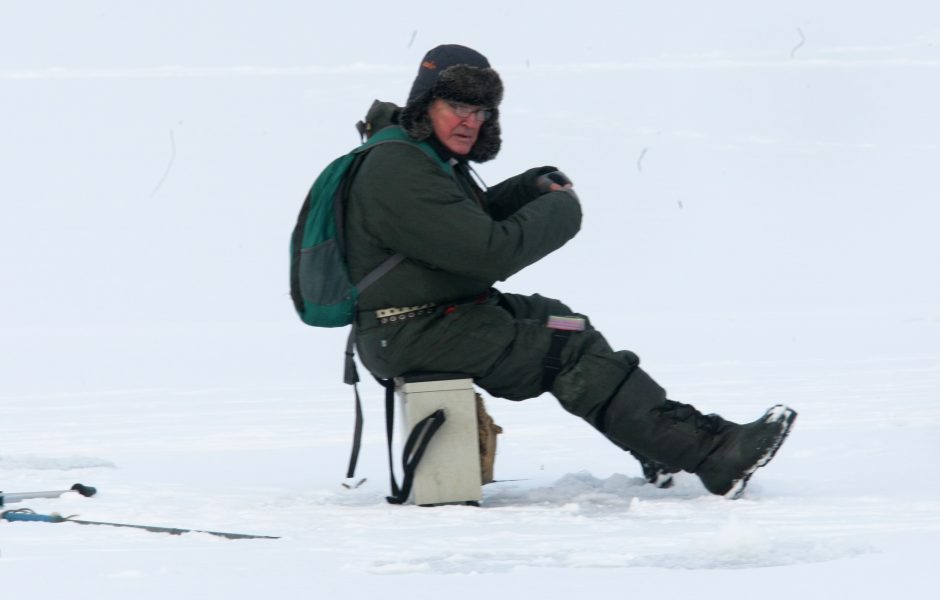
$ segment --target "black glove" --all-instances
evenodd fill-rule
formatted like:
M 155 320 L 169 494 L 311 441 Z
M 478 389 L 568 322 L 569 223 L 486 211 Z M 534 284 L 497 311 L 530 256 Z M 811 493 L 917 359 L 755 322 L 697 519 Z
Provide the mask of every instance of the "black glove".
M 552 190 L 552 185 L 567 186 L 573 186 L 572 181 L 561 171 L 556 170 L 551 172 L 541 175 L 536 179 L 536 186 L 539 192 L 543 194 L 559 190 Z M 574 199 L 579 200 L 576 194 L 570 187 L 564 191 L 569 193 Z
M 562 186 L 569 185 L 573 185 L 572 181 L 562 172 L 557 170 L 539 176 L 536 180 L 536 186 L 541 193 L 547 193 L 552 191 L 551 186 L 553 183 Z

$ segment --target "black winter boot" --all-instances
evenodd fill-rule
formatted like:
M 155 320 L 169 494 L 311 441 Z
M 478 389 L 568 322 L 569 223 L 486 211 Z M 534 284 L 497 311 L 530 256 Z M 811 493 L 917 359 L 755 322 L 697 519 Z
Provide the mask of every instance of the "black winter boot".
M 751 423 L 740 425 L 727 422 L 717 431 L 721 442 L 715 450 L 711 452 L 699 468 L 695 471 L 708 491 L 734 499 L 740 497 L 749 479 L 757 469 L 769 463 L 786 438 L 797 416 L 796 411 L 781 405 L 776 405 L 768 410 L 761 418 Z
M 726 420 L 715 414 L 703 414 L 692 406 L 666 399 L 665 390 L 638 366 L 627 377 L 616 392 L 589 421 L 609 439 L 619 446 L 632 452 L 641 462 L 648 481 L 661 481 L 660 475 L 682 470 L 697 474 L 710 492 L 734 498 L 740 497 L 748 480 L 758 468 L 767 464 L 784 440 L 796 416 L 796 412 L 786 407 L 776 406 L 755 422 L 741 425 Z

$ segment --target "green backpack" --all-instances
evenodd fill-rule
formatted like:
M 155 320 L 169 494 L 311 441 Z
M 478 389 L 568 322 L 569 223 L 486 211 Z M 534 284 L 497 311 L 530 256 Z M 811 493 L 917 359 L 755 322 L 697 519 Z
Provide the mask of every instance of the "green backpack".
M 388 126 L 374 133 L 360 146 L 330 163 L 316 179 L 303 204 L 290 243 L 290 277 L 291 295 L 296 311 L 305 324 L 320 327 L 341 327 L 352 323 L 359 294 L 404 259 L 402 254 L 392 255 L 356 284 L 351 281 L 345 259 L 344 220 L 345 204 L 351 182 L 366 152 L 377 145 L 385 143 L 406 143 L 420 148 L 446 171 L 451 172 L 450 165 L 442 161 L 427 143 L 414 141 L 399 126 Z

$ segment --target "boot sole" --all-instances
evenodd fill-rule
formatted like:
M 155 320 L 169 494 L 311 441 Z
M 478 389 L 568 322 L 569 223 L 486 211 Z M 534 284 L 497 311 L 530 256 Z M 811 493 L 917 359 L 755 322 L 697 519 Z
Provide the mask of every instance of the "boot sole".
M 667 489 L 673 487 L 674 483 L 673 475 L 669 473 L 659 473 L 654 480 L 647 479 L 647 482 L 657 488 L 662 489 Z
M 724 498 L 737 499 L 741 497 L 751 476 L 760 468 L 768 464 L 773 458 L 786 439 L 797 417 L 797 412 L 783 405 L 777 405 L 770 408 L 765 415 L 765 421 L 770 423 L 781 422 L 781 433 L 775 438 L 774 443 L 756 463 L 739 479 L 734 481 L 729 491 L 724 494 Z

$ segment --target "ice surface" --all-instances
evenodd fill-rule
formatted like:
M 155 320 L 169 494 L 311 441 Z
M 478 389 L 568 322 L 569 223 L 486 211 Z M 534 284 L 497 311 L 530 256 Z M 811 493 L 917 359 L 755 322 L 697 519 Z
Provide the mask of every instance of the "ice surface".
M 387 8 L 387 3 L 119 2 L 5 3 L 0 35 L 0 490 L 68 489 L 76 480 L 99 488 L 96 498 L 68 495 L 16 505 L 89 519 L 282 536 L 280 540 L 237 541 L 62 524 L 0 522 L 0 581 L 8 594 L 55 599 L 81 591 L 98 598 L 373 598 L 395 592 L 416 597 L 615 597 L 722 598 L 759 591 L 761 598 L 886 598 L 930 598 L 940 582 L 934 563 L 940 536 L 940 445 L 940 284 L 936 169 L 940 159 L 940 8 L 926 0 L 885 3 L 829 2 L 480 2 Z M 668 491 L 644 484 L 639 465 L 546 397 L 522 403 L 487 401 L 503 433 L 495 476 L 505 481 L 485 487 L 483 508 L 388 506 L 380 389 L 365 382 L 366 426 L 357 490 L 341 488 L 353 421 L 351 391 L 340 383 L 344 332 L 307 329 L 292 314 L 287 281 L 287 243 L 302 197 L 321 167 L 359 141 L 353 127 L 374 98 L 403 102 L 423 51 L 448 41 L 472 45 L 488 55 L 506 83 L 501 157 L 477 169 L 489 184 L 535 165 L 555 164 L 573 179 L 586 212 L 582 232 L 564 249 L 501 284 L 502 290 L 558 297 L 588 316 L 614 346 L 633 350 L 674 398 L 738 421 L 751 421 L 776 403 L 801 413 L 788 442 L 737 502 L 711 496 L 687 473 Z

